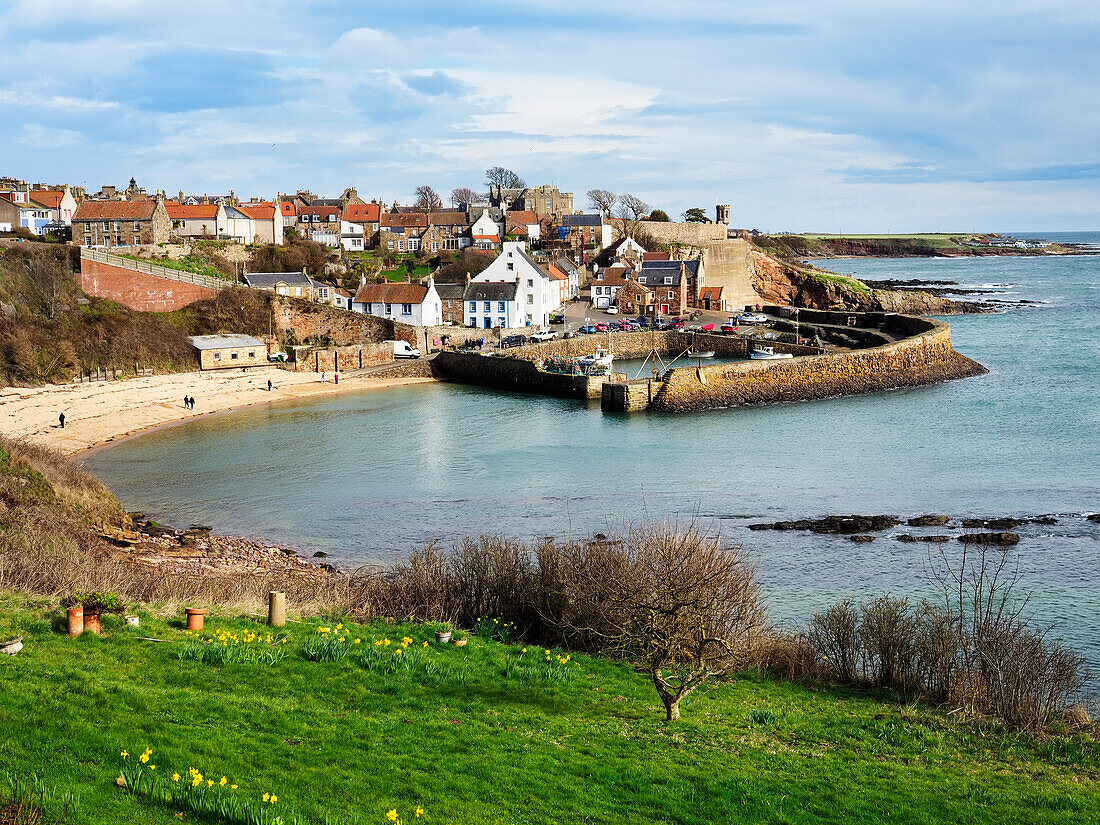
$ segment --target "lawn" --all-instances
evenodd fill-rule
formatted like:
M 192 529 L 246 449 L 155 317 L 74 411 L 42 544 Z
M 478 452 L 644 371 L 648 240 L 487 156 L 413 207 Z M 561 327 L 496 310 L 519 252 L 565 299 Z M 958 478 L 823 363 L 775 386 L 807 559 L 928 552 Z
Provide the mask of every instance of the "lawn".
M 551 652 L 470 636 L 466 647 L 436 645 L 430 626 L 379 623 L 335 629 L 340 619 L 308 620 L 285 627 L 285 643 L 255 618 L 207 616 L 207 643 L 186 634 L 180 621 L 140 610 L 141 628 L 126 628 L 110 617 L 103 636 L 64 636 L 62 614 L 45 601 L 0 595 L 0 615 L 8 632 L 21 631 L 27 648 L 0 663 L 0 773 L 43 772 L 55 786 L 72 790 L 81 801 L 80 823 L 178 823 L 175 810 L 134 799 L 115 786 L 124 749 L 133 761 L 147 748 L 163 782 L 194 767 L 212 781 L 224 776 L 244 795 L 277 794 L 280 808 L 307 821 L 386 822 L 391 809 L 407 824 L 422 805 L 425 823 L 600 822 L 695 823 L 733 822 L 945 823 L 1100 821 L 1098 744 L 1067 735 L 1042 740 L 964 726 L 935 711 L 857 693 L 819 691 L 749 676 L 699 691 L 684 703 L 684 720 L 666 724 L 652 686 L 625 664 Z M 277 652 L 274 662 L 205 663 L 186 656 L 203 647 L 239 647 Z M 310 661 L 305 651 L 326 646 L 349 654 L 331 661 Z

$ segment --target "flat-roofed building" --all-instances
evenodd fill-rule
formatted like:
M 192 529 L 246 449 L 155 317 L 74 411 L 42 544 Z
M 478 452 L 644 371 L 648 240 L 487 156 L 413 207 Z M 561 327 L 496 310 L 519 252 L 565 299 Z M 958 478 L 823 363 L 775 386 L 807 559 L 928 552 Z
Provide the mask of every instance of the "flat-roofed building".
M 243 368 L 267 364 L 267 347 L 261 340 L 244 334 L 228 334 L 189 336 L 189 340 L 199 353 L 201 369 Z

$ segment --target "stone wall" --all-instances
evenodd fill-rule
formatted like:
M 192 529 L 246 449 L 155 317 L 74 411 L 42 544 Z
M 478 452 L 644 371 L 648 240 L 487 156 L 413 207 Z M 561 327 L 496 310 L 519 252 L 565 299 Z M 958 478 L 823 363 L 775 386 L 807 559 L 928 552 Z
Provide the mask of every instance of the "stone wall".
M 701 248 L 714 241 L 727 240 L 728 230 L 726 224 L 665 222 L 647 221 L 641 224 L 641 228 L 655 240 L 659 243 L 685 245 Z
M 168 279 L 99 261 L 82 258 L 78 281 L 81 288 L 86 294 L 108 299 L 138 311 L 149 312 L 165 312 L 179 309 L 195 301 L 212 298 L 218 294 L 218 290 Z
M 602 385 L 608 381 L 608 376 L 589 377 L 551 373 L 541 370 L 534 361 L 513 357 L 502 357 L 446 351 L 436 356 L 432 363 L 437 374 L 446 380 L 519 392 L 582 399 L 600 398 Z
M 928 328 L 913 337 L 882 346 L 846 352 L 811 356 L 782 361 L 753 361 L 670 371 L 649 408 L 664 412 L 683 412 L 708 409 L 816 399 L 930 384 L 952 379 L 984 374 L 985 368 L 953 350 L 948 325 L 927 319 L 909 319 L 905 325 Z
M 397 323 L 391 320 L 340 309 L 303 300 L 276 296 L 273 302 L 274 321 L 278 330 L 293 330 L 297 339 L 304 341 L 308 339 L 328 336 L 335 348 L 391 340 L 404 340 L 415 346 L 423 346 L 423 337 L 416 328 Z
M 298 372 L 306 371 L 319 372 L 349 371 L 394 361 L 392 345 L 377 343 L 368 343 L 326 348 L 313 349 L 303 352 L 299 350 L 295 351 L 295 359 L 283 365 L 285 369 Z

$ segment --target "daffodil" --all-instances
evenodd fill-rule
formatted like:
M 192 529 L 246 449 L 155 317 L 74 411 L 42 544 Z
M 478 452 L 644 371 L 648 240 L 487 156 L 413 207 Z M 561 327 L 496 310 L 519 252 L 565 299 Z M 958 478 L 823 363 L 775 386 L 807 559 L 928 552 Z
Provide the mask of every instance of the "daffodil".
M 383 640 L 384 647 L 385 646 L 389 646 L 391 645 L 391 641 L 387 638 Z
M 359 644 L 361 643 L 361 639 L 360 638 L 357 638 L 354 640 L 354 644 Z
M 277 803 L 278 799 L 277 795 L 273 794 L 271 794 L 271 796 L 270 800 L 272 804 Z
M 120 754 L 122 758 L 128 758 L 129 754 L 127 750 L 122 750 Z
M 238 789 L 238 785 L 236 784 L 231 784 L 230 786 L 231 790 L 235 790 Z
M 270 799 L 270 794 L 266 792 L 265 792 L 262 797 L 263 802 L 268 802 Z
M 172 781 L 177 783 L 180 779 L 180 775 L 177 773 L 173 773 L 172 777 Z
M 156 765 L 154 764 L 150 764 L 149 767 L 150 770 L 156 770 Z
M 227 784 L 227 779 L 224 775 L 219 781 L 219 785 L 223 787 Z
M 192 787 L 198 787 L 202 783 L 202 779 L 201 775 L 196 775 L 192 780 Z
M 144 765 L 144 763 L 148 763 L 150 757 L 148 753 L 144 753 L 140 755 L 139 759 Z
M 387 819 L 393 822 L 398 822 L 398 815 L 396 809 L 390 809 L 386 814 Z
M 214 780 L 207 780 L 208 787 L 212 787 L 215 783 L 214 784 Z
M 422 644 L 422 647 L 426 647 L 425 648 L 429 646 L 429 642 L 428 641 L 424 641 Z
M 383 641 L 381 640 L 376 640 L 374 643 L 375 646 L 381 646 L 383 643 Z
M 424 810 L 419 804 L 415 810 L 415 816 L 418 818 L 422 817 L 424 813 Z

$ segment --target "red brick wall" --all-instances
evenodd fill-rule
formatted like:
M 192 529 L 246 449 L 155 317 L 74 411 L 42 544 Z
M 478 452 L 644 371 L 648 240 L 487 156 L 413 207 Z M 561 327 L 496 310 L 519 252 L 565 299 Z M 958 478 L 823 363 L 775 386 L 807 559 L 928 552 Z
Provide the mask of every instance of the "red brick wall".
M 161 312 L 175 310 L 198 300 L 214 297 L 218 291 L 89 260 L 82 260 L 79 282 L 84 292 L 90 295 L 109 299 L 138 311 Z

